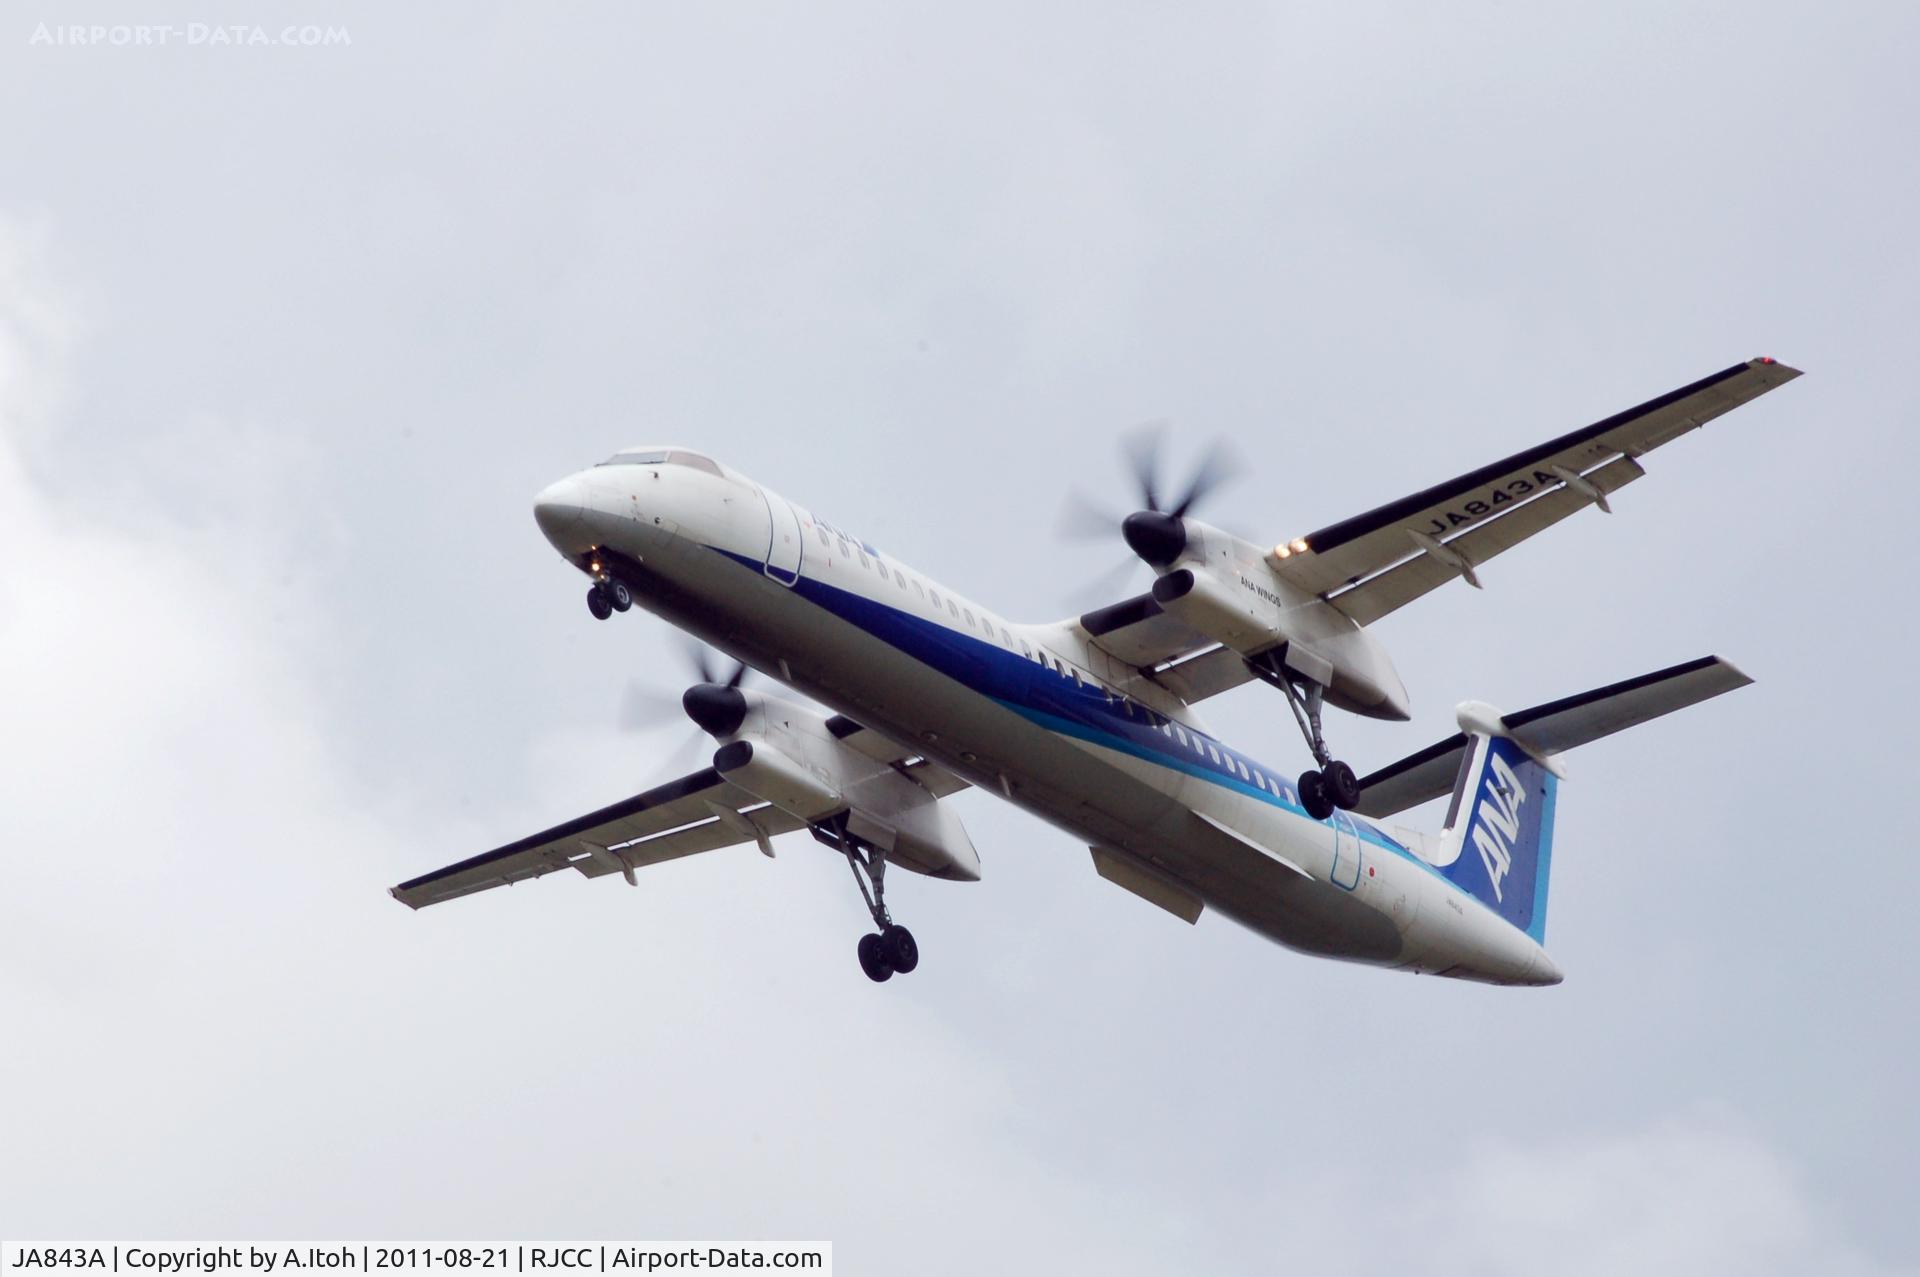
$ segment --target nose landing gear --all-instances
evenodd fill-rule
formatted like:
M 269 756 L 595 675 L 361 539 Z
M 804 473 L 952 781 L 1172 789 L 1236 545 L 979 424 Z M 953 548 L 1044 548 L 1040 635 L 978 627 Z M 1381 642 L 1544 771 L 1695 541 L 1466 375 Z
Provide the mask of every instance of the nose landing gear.
M 918 945 L 909 929 L 892 921 L 884 900 L 885 849 L 850 832 L 847 813 L 842 813 L 810 828 L 815 838 L 845 855 L 877 930 L 861 937 L 856 948 L 861 970 L 875 983 L 884 982 L 896 974 L 909 974 L 917 968 L 919 961 Z

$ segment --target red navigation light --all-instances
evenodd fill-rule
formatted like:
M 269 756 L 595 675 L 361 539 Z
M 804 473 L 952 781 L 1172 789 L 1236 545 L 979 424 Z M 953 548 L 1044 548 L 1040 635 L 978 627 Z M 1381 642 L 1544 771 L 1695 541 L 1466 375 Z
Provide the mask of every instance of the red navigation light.
M 1771 365 L 1777 362 L 1773 357 L 1765 356 L 1760 357 L 1758 362 L 1764 365 Z

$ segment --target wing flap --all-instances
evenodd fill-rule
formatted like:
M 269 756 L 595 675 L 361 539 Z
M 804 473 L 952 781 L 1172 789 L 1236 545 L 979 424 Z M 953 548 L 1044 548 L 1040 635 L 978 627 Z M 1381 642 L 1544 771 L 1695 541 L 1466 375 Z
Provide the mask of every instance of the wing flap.
M 1080 619 L 1080 624 L 1092 642 L 1114 658 L 1129 666 L 1146 669 L 1212 646 L 1216 642 L 1164 612 L 1149 592 L 1085 614 Z
M 1254 677 L 1242 655 L 1233 649 L 1217 645 L 1211 649 L 1160 670 L 1153 671 L 1150 676 L 1182 702 L 1191 705 L 1249 682 Z
M 890 767 L 913 780 L 939 799 L 970 787 L 968 782 L 881 732 L 867 727 L 844 715 L 836 715 L 827 721 L 827 730 L 844 744 L 871 759 Z

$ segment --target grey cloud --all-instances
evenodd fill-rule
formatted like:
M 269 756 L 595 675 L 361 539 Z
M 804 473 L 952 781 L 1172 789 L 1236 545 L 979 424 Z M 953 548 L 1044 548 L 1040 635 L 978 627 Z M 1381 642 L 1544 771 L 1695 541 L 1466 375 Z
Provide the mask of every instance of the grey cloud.
M 350 50 L 48 50 L 0 42 L 0 199 L 0 485 L 2 989 L 12 1156 L 0 1160 L 0 1230 L 112 1234 L 830 1234 L 845 1268 L 1259 1268 L 1281 1253 L 1339 1271 L 1403 1267 L 1427 1230 L 1466 1256 L 1495 1228 L 1525 1227 L 1565 1272 L 1595 1254 L 1596 1219 L 1700 1267 L 1838 1254 L 1861 1271 L 1915 1265 L 1907 906 L 1920 882 L 1901 831 L 1912 735 L 1903 477 L 1913 467 L 1914 113 L 1905 7 L 1648 6 L 1572 11 L 1219 8 L 1198 16 L 1127 10 L 613 9 L 561 16 L 342 7 Z M 1384 762 L 1447 732 L 1456 699 L 1519 705 L 1712 650 L 1740 662 L 1756 687 L 1570 759 L 1548 940 L 1569 982 L 1541 995 L 1460 988 L 1301 960 L 1212 919 L 1189 931 L 1096 879 L 1083 849 L 976 794 L 960 800 L 987 867 L 982 884 L 901 888 L 929 958 L 911 986 L 868 989 L 851 964 L 861 914 L 841 867 L 808 845 L 664 868 L 640 890 L 553 881 L 413 917 L 381 894 L 388 882 L 636 789 L 674 738 L 614 730 L 627 679 L 675 680 L 672 637 L 644 618 L 595 628 L 527 509 L 542 483 L 625 444 L 666 436 L 700 445 L 1011 615 L 1048 617 L 1118 554 L 1051 539 L 1065 488 L 1119 493 L 1118 429 L 1168 416 L 1185 460 L 1219 432 L 1249 459 L 1219 516 L 1254 535 L 1290 536 L 1761 352 L 1810 375 L 1661 454 L 1611 518 L 1581 517 L 1382 626 L 1416 700 L 1413 725 L 1337 724 L 1353 758 Z M 1211 716 L 1285 770 L 1301 764 L 1280 708 L 1247 691 Z M 1621 1186 L 1664 1174 L 1738 1184 L 1699 1215 Z

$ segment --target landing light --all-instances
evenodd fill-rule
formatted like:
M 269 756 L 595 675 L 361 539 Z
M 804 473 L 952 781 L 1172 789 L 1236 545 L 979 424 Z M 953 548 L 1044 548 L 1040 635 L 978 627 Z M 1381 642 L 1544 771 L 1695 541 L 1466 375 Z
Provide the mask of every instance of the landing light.
M 1291 548 L 1294 553 L 1305 553 L 1309 547 L 1305 540 L 1300 538 L 1297 538 L 1291 542 Z

